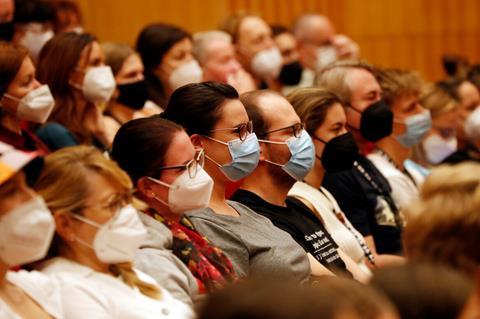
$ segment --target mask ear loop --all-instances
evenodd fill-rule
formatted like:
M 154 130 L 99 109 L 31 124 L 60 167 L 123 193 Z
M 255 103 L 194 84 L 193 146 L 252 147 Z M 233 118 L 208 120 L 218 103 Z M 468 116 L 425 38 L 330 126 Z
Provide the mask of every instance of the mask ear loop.
M 271 141 L 262 139 L 258 139 L 258 142 L 269 144 L 280 145 L 286 145 L 288 146 L 287 142 Z M 280 167 L 283 167 L 287 164 L 281 164 L 265 159 L 264 161 L 267 163 Z M 292 155 L 291 153 L 290 156 Z M 288 164 L 288 161 L 287 162 Z

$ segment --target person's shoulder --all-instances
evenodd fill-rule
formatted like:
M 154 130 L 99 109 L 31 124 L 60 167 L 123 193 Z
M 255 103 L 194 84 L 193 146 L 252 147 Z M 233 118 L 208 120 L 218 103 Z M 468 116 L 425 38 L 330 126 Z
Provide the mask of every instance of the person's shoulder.
M 78 145 L 78 143 L 71 131 L 61 124 L 56 122 L 50 122 L 41 126 L 35 133 L 49 148 L 52 151 L 65 147 L 71 146 Z

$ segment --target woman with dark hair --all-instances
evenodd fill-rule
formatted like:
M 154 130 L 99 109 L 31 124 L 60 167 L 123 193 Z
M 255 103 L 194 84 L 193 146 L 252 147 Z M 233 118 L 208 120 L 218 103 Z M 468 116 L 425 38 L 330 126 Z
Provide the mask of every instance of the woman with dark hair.
M 193 211 L 186 214 L 198 230 L 209 238 L 225 252 L 232 262 L 238 277 L 272 275 L 278 277 L 287 277 L 293 280 L 300 281 L 307 279 L 310 274 L 308 257 L 302 248 L 285 232 L 276 227 L 266 218 L 257 214 L 242 204 L 225 199 L 226 184 L 231 181 L 237 181 L 247 176 L 256 168 L 260 156 L 258 140 L 253 131 L 252 124 L 243 105 L 240 101 L 238 94 L 232 86 L 214 82 L 202 82 L 204 83 L 186 85 L 174 91 L 162 116 L 183 126 L 195 146 L 203 149 L 205 153 L 205 170 L 212 178 L 214 182 L 213 192 L 207 208 Z
M 112 150 L 112 156 L 129 175 L 136 186 L 136 196 L 150 207 L 141 218 L 150 233 L 149 238 L 153 237 L 158 224 L 162 223 L 170 229 L 173 236 L 173 242 L 166 249 L 171 250 L 190 270 L 197 280 L 199 293 L 211 292 L 216 289 L 234 281 L 236 277 L 230 260 L 223 254 L 221 250 L 213 245 L 201 234 L 194 227 L 189 218 L 183 215 L 187 211 L 194 209 L 204 209 L 209 203 L 213 186 L 213 182 L 210 176 L 203 170 L 204 158 L 204 152 L 200 149 L 195 149 L 188 136 L 180 126 L 170 121 L 157 117 L 151 117 L 131 121 L 122 126 L 115 138 Z M 150 258 L 152 254 L 147 251 L 141 250 L 137 255 L 136 262 L 142 270 L 155 277 L 157 273 L 163 272 L 162 266 Z
M 18 149 L 33 151 L 39 149 L 46 153 L 48 149 L 37 137 L 22 128 L 22 121 L 26 121 L 34 123 L 44 123 L 50 114 L 54 106 L 54 100 L 47 85 L 41 85 L 37 80 L 35 76 L 35 68 L 27 50 L 23 48 L 5 42 L 0 44 L 0 140 L 12 145 Z
M 171 25 L 158 23 L 149 25 L 143 29 L 138 37 L 136 47 L 137 51 L 139 52 L 145 67 L 145 76 L 150 100 L 154 102 L 162 108 L 166 106 L 169 97 L 176 88 L 189 83 L 196 83 L 202 81 L 202 72 L 198 63 L 194 58 L 192 52 L 192 42 L 191 35 L 186 31 L 178 27 Z
M 78 144 L 94 144 L 100 148 L 105 148 L 109 146 L 111 141 L 107 135 L 101 108 L 101 104 L 108 102 L 115 88 L 115 81 L 110 67 L 104 65 L 104 59 L 102 50 L 95 38 L 89 34 L 63 33 L 54 37 L 45 45 L 40 54 L 38 62 L 38 74 L 39 80 L 49 85 L 55 98 L 56 106 L 49 119 L 49 123 L 40 128 L 37 133 L 42 140 L 53 150 Z

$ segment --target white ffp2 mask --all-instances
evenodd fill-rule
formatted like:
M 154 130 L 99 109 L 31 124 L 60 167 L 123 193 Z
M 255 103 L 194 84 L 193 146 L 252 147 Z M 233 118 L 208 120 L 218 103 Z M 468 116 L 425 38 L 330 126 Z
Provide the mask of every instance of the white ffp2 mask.
M 16 113 L 18 118 L 40 124 L 45 123 L 54 108 L 55 102 L 51 93 L 49 89 L 48 85 L 43 85 L 31 91 L 26 95 L 23 98 L 19 99 L 9 94 L 4 94 L 4 96 L 10 99 L 18 102 Z
M 253 72 L 256 75 L 264 79 L 275 79 L 279 76 L 282 66 L 282 57 L 280 52 L 278 48 L 272 46 L 272 48 L 260 51 L 253 58 L 251 64 L 251 68 Z
M 203 76 L 203 72 L 200 66 L 196 60 L 193 60 L 189 62 L 182 65 L 177 68 L 170 74 L 169 81 L 170 88 L 173 90 L 190 83 L 198 83 L 202 81 Z
M 168 203 L 156 197 L 156 199 L 168 206 L 173 213 L 182 214 L 188 211 L 205 208 L 209 204 L 213 187 L 213 179 L 207 174 L 203 168 L 199 166 L 196 173 L 195 177 L 190 178 L 188 171 L 183 172 L 180 176 L 179 175 L 171 185 L 150 177 L 148 179 L 156 183 L 169 188 L 168 197 Z
M 16 266 L 25 264 L 42 259 L 47 253 L 51 243 L 55 230 L 55 224 L 51 213 L 41 197 L 37 196 L 8 212 L 3 215 L 0 219 L 0 259 L 9 266 Z
M 78 238 L 75 240 L 91 248 L 93 248 L 98 259 L 103 262 L 109 264 L 113 264 L 133 261 L 136 253 L 146 237 L 147 232 L 138 216 L 137 210 L 132 205 L 128 205 L 123 208 L 109 221 L 102 225 L 76 214 L 72 214 L 73 217 L 83 222 L 98 228 L 98 230 L 93 241 L 93 245 L 89 245 L 84 241 Z

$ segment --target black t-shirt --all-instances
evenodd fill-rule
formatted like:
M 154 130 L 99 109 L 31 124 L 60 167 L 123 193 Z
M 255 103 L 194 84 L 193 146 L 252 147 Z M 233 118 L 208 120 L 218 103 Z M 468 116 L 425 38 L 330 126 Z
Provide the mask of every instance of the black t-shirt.
M 241 203 L 258 213 L 271 220 L 274 225 L 290 234 L 297 243 L 303 247 L 306 252 L 310 253 L 323 265 L 332 271 L 338 274 L 348 274 L 345 264 L 339 255 L 337 249 L 338 247 L 325 228 L 305 205 L 295 198 L 288 198 L 286 201 L 287 207 L 274 205 L 264 200 L 260 197 L 252 192 L 240 189 L 235 192 L 231 199 Z
M 326 173 L 323 182 L 323 186 L 330 191 L 349 220 L 360 233 L 365 236 L 372 235 L 375 243 L 377 252 L 381 254 L 387 253 L 392 254 L 401 254 L 402 250 L 401 233 L 402 226 L 395 222 L 392 222 L 397 214 L 398 210 L 391 196 L 391 188 L 387 180 L 378 170 L 371 161 L 364 156 L 359 154 L 356 159 L 359 166 L 370 176 L 374 183 L 370 182 L 360 171 L 356 166 L 349 170 L 336 173 Z

